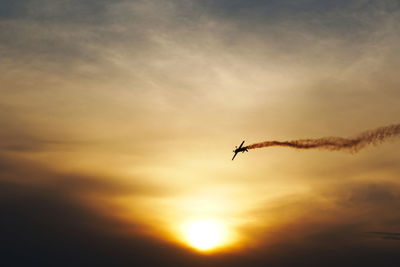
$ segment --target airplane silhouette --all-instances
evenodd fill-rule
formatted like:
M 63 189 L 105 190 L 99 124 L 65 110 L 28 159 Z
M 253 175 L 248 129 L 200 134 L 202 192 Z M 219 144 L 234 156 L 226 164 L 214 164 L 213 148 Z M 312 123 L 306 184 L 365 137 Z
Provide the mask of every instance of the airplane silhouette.
M 242 152 L 242 153 L 246 151 L 247 153 L 248 151 L 246 147 L 242 147 L 245 141 L 243 141 L 240 145 L 239 147 L 235 146 L 235 150 L 233 151 L 234 153 L 234 155 L 232 159 L 233 161 L 235 157 L 236 157 L 237 153 Z

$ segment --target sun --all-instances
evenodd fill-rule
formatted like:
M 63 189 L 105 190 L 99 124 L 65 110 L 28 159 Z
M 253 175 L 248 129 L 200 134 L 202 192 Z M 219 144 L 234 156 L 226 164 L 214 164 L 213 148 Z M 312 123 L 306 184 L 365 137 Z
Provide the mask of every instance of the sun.
M 227 230 L 223 223 L 219 221 L 210 219 L 202 219 L 200 220 L 194 220 L 186 223 L 183 228 L 184 236 L 187 243 L 192 247 L 200 251 L 210 251 L 227 243 Z

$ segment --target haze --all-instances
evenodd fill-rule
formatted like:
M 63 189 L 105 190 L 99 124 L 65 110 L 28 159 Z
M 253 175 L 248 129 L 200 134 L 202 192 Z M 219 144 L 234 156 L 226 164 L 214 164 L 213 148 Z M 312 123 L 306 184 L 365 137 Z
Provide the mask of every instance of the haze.
M 332 136 L 352 136 L 362 131 L 399 122 L 400 108 L 400 7 L 398 1 L 324 1 L 264 1 L 128 0 L 106 1 L 5 0 L 0 7 L 0 226 L 1 246 L 7 266 L 31 265 L 74 266 L 103 265 L 182 266 L 292 266 L 367 265 L 397 266 L 399 242 L 371 232 L 400 233 L 400 142 L 396 141 L 365 149 L 356 154 L 326 151 L 297 151 L 286 148 L 274 147 L 240 153 L 232 163 L 232 151 L 243 139 L 248 144 L 265 140 L 285 140 Z M 197 229 L 218 239 L 197 241 L 186 229 Z

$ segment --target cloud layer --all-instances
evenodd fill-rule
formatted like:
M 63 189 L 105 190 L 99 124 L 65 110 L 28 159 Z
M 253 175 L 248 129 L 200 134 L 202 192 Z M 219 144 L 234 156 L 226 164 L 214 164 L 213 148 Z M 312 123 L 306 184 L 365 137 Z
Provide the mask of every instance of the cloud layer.
M 273 140 L 289 140 L 314 136 L 350 136 L 360 130 L 397 123 L 399 113 L 399 4 L 395 1 L 201 1 L 189 0 L 159 1 L 57 1 L 42 0 L 38 1 L 3 1 L 0 11 L 0 199 L 2 250 L 9 265 L 107 265 L 244 266 L 341 265 L 393 265 L 398 261 L 397 242 L 391 233 L 399 233 L 399 155 L 398 142 L 360 151 L 357 155 L 321 151 L 257 150 L 239 158 L 232 165 L 230 152 L 235 144 L 244 139 L 249 143 L 265 138 Z M 186 247 L 175 228 L 187 220 L 206 217 L 226 220 L 238 237 L 234 246 L 211 255 L 201 255 Z

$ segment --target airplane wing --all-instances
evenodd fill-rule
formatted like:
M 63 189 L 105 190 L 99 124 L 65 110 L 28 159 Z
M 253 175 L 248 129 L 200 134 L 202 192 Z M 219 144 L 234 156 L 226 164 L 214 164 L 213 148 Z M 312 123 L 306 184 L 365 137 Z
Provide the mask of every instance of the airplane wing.
M 236 156 L 237 154 L 237 152 L 236 152 L 233 157 L 232 159 L 233 161 Z
M 242 147 L 245 141 L 243 141 L 238 148 L 239 149 Z

